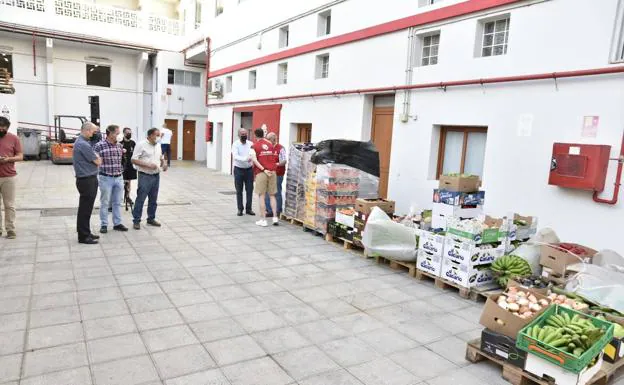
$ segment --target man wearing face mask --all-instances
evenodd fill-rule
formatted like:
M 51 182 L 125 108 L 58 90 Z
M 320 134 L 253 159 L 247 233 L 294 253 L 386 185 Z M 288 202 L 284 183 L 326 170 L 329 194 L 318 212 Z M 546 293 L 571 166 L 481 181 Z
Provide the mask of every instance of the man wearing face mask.
M 254 174 L 253 173 L 253 165 L 250 154 L 252 144 L 248 139 L 248 134 L 246 129 L 242 128 L 238 131 L 239 139 L 232 144 L 232 153 L 234 164 L 234 177 L 236 192 L 238 216 L 243 216 L 243 209 L 249 215 L 256 215 L 252 210 Z M 243 187 L 245 188 L 246 194 L 246 198 L 245 207 L 243 207 Z
M 136 144 L 134 140 L 132 140 L 132 132 L 130 128 L 126 127 L 123 131 L 123 136 L 122 145 L 124 150 L 124 154 L 122 162 L 124 169 L 123 173 L 124 185 L 124 199 L 128 204 L 132 205 L 132 201 L 130 198 L 131 185 L 131 181 L 137 179 L 137 171 L 133 166 L 131 160 Z
M 5 219 L 5 228 L 7 232 L 7 238 L 12 239 L 16 238 L 15 225 L 15 202 L 16 180 L 16 175 L 15 162 L 23 161 L 23 154 L 21 144 L 17 136 L 8 132 L 10 122 L 6 117 L 0 116 L 0 199 L 4 205 Z M 2 235 L 2 212 L 0 209 L 0 235 Z
M 95 145 L 94 150 L 102 160 L 99 170 L 100 204 L 100 215 L 101 225 L 100 232 L 104 234 L 108 232 L 108 208 L 112 205 L 113 221 L 113 230 L 125 232 L 129 230 L 122 224 L 121 211 L 121 205 L 123 189 L 123 181 L 122 177 L 123 169 L 122 163 L 123 151 L 123 147 L 117 141 L 119 133 L 119 126 L 115 125 L 109 125 L 106 129 L 106 138 Z

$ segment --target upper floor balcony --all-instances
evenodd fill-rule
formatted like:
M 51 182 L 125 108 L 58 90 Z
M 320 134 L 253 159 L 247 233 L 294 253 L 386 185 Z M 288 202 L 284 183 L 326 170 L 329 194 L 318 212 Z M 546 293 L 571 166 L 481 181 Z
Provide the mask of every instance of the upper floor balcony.
M 150 49 L 173 50 L 181 50 L 187 43 L 200 37 L 200 30 L 194 21 L 185 22 L 183 18 L 175 19 L 144 10 L 137 10 L 74 0 L 0 0 L 0 28 L 10 31 L 21 32 L 28 32 L 52 35 L 82 37 L 92 40 L 103 40 Z M 173 8 L 169 13 L 174 14 L 178 13 L 176 0 L 157 3 L 160 7 L 166 2 Z

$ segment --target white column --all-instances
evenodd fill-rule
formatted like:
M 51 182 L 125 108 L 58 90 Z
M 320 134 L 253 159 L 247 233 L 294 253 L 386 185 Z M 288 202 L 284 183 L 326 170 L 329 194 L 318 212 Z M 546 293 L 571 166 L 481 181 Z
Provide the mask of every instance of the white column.
M 148 55 L 146 52 L 142 52 L 138 57 L 137 68 L 136 100 L 136 135 L 139 139 L 145 137 L 145 133 L 148 128 L 146 128 L 146 124 L 149 124 L 149 122 L 144 122 L 144 94 L 143 96 L 144 88 L 144 73 L 148 60 Z

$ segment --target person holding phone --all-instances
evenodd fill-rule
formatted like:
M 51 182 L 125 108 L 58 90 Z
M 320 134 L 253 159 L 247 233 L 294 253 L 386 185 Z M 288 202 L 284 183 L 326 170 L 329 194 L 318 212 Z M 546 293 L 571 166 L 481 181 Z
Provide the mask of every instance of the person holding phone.
M 19 138 L 15 135 L 8 132 L 10 126 L 10 122 L 6 117 L 0 116 L 0 199 L 4 205 L 5 223 L 5 228 L 7 232 L 7 239 L 16 239 L 15 222 L 16 213 L 15 208 L 16 184 L 16 174 L 15 163 L 23 160 L 23 154 L 21 144 Z M 2 235 L 2 212 L 0 209 L 0 235 Z

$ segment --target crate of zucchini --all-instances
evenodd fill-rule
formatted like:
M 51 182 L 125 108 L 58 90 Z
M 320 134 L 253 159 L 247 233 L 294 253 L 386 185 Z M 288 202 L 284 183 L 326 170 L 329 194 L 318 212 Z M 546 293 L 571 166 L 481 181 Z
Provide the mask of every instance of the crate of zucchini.
M 590 365 L 600 354 L 613 337 L 614 325 L 610 323 L 580 312 L 557 305 L 552 305 L 540 316 L 519 332 L 516 344 L 518 348 L 540 357 L 573 373 L 579 373 Z

